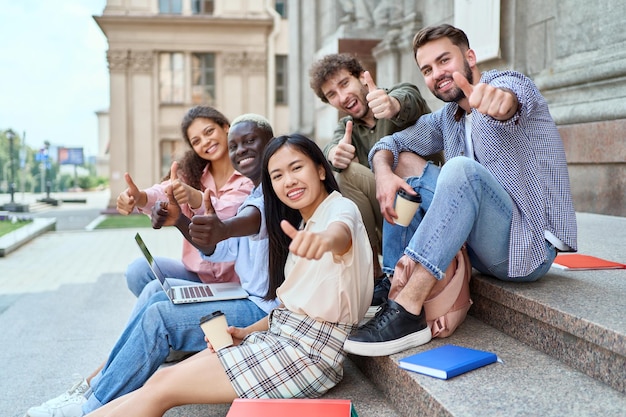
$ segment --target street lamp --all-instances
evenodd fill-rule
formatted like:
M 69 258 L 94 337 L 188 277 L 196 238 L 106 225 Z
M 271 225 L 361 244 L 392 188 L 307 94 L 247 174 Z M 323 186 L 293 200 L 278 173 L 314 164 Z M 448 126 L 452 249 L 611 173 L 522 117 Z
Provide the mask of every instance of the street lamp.
M 10 129 L 4 132 L 9 142 L 9 151 L 10 173 L 10 181 L 9 185 L 10 197 L 10 203 L 6 204 L 2 206 L 2 210 L 12 212 L 23 212 L 28 211 L 28 206 L 23 204 L 15 203 L 14 199 L 15 187 L 15 178 L 14 151 L 14 145 L 15 133 Z
M 15 173 L 13 157 L 13 142 L 15 137 L 15 133 L 10 129 L 5 133 L 9 141 L 9 147 L 10 169 L 10 180 L 9 189 L 11 198 L 10 202 L 11 206 L 15 204 L 14 198 L 15 184 Z

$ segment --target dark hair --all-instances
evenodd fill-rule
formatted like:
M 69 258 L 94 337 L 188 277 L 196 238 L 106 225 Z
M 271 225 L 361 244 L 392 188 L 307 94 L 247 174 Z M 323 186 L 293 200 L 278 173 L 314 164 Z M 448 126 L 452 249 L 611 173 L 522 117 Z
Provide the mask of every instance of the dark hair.
M 312 65 L 312 66 L 309 72 L 310 80 L 310 85 L 316 94 L 324 103 L 329 103 L 321 89 L 323 84 L 331 77 L 338 73 L 340 70 L 344 69 L 357 78 L 365 71 L 362 65 L 353 55 L 345 54 L 333 54 L 327 55 Z
M 463 50 L 470 49 L 469 41 L 465 33 L 460 29 L 448 24 L 442 24 L 437 26 L 430 26 L 422 29 L 413 37 L 413 55 L 415 59 L 416 51 L 425 44 L 431 41 L 446 37 L 456 46 Z
M 265 298 L 269 300 L 276 298 L 276 290 L 285 280 L 284 269 L 288 253 L 288 247 L 292 240 L 281 230 L 280 222 L 285 219 L 297 229 L 302 219 L 300 212 L 287 206 L 279 200 L 273 188 L 268 167 L 269 159 L 280 149 L 284 146 L 289 146 L 294 148 L 311 159 L 315 166 L 323 166 L 325 171 L 324 187 L 329 194 L 335 191 L 340 191 L 330 165 L 324 156 L 319 146 L 310 139 L 302 135 L 294 133 L 295 134 L 279 136 L 271 140 L 265 149 L 263 159 L 262 181 L 265 209 L 265 218 L 269 241 L 269 288 Z
M 202 173 L 209 162 L 202 158 L 192 149 L 186 152 L 179 162 L 179 171 L 184 182 L 193 187 L 204 192 L 201 182 Z M 226 128 L 230 125 L 228 119 L 220 112 L 212 107 L 199 105 L 189 109 L 184 116 L 181 125 L 181 129 L 183 137 L 191 147 L 191 144 L 188 132 L 189 127 L 195 119 L 202 118 L 211 120 L 221 127 Z

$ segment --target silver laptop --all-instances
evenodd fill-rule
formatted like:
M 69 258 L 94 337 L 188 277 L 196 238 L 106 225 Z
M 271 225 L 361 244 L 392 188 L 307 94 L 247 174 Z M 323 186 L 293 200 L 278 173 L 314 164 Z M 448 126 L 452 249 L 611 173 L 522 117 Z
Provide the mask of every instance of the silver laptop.
M 141 236 L 137 232 L 135 239 L 142 253 L 146 259 L 152 271 L 158 280 L 170 300 L 175 304 L 193 303 L 247 298 L 248 294 L 239 283 L 234 282 L 220 283 L 212 283 L 208 284 L 204 283 L 184 285 L 177 285 L 173 286 L 168 282 L 168 278 L 162 273 L 155 260 L 147 248 Z

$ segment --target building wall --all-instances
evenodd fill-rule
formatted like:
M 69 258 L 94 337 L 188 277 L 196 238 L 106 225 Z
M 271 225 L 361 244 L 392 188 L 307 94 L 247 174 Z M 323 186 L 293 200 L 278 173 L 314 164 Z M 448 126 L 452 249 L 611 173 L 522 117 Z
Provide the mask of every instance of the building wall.
M 498 31 L 493 40 L 498 46 L 495 56 L 479 63 L 481 69 L 513 69 L 524 73 L 532 78 L 548 101 L 550 109 L 562 135 L 568 162 L 576 211 L 626 216 L 626 58 L 626 32 L 621 30 L 626 9 L 626 2 L 615 0 L 600 0 L 596 2 L 580 0 L 359 0 L 306 2 L 290 0 L 291 68 L 299 73 L 300 88 L 294 85 L 291 91 L 294 101 L 291 110 L 292 128 L 313 135 L 321 146 L 331 137 L 338 115 L 317 99 L 308 86 L 308 69 L 315 58 L 326 53 L 335 51 L 342 40 L 369 42 L 377 40 L 371 52 L 377 72 L 376 82 L 381 87 L 404 81 L 412 82 L 419 86 L 433 111 L 443 105 L 425 87 L 414 61 L 411 45 L 412 37 L 421 27 L 443 23 L 455 24 L 465 29 L 459 22 L 484 29 L 496 24 Z M 487 12 L 496 7 L 495 23 Z M 477 38 L 470 35 L 470 44 L 475 49 L 482 46 L 473 44 Z
M 287 23 L 274 11 L 274 0 L 215 0 L 213 14 L 191 14 L 191 0 L 182 0 L 182 14 L 160 14 L 158 0 L 108 0 L 103 14 L 94 18 L 107 38 L 109 47 L 107 54 L 110 75 L 109 142 L 109 153 L 111 200 L 108 205 L 114 208 L 117 195 L 125 189 L 124 173 L 128 171 L 139 188 L 146 188 L 159 181 L 167 171 L 172 161 L 189 148 L 180 131 L 180 123 L 185 112 L 193 106 L 191 86 L 191 58 L 194 53 L 213 53 L 215 57 L 215 96 L 212 103 L 197 103 L 213 105 L 231 120 L 241 114 L 251 112 L 266 116 L 277 131 L 288 131 L 288 107 L 284 105 L 277 106 L 274 101 L 275 75 L 275 55 L 288 53 Z M 160 101 L 159 55 L 164 52 L 182 53 L 184 66 L 184 99 L 173 104 Z
M 109 136 L 110 138 L 109 129 L 110 127 L 108 111 L 96 111 L 98 131 L 98 149 L 96 157 L 96 175 L 99 177 L 108 178 L 110 174 L 109 167 Z

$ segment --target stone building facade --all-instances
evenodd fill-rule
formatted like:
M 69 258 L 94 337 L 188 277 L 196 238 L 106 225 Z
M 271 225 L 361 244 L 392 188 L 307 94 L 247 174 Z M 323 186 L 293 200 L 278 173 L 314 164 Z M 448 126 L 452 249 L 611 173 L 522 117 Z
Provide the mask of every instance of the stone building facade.
M 180 133 L 180 123 L 186 110 L 197 104 L 212 105 L 231 119 L 241 114 L 251 112 L 263 115 L 269 119 L 277 133 L 288 130 L 287 84 L 288 26 L 285 18 L 286 2 L 275 0 L 107 0 L 104 12 L 94 18 L 108 40 L 107 58 L 110 76 L 110 106 L 107 114 L 98 114 L 99 120 L 108 125 L 100 130 L 108 135 L 107 145 L 111 196 L 110 207 L 115 207 L 116 196 L 127 187 L 123 174 L 128 171 L 140 188 L 151 186 L 166 174 L 173 160 L 188 148 Z
M 289 15 L 290 129 L 312 135 L 322 146 L 331 136 L 338 117 L 337 111 L 322 103 L 309 88 L 308 70 L 312 62 L 322 55 L 333 52 L 355 52 L 370 71 L 376 74 L 375 80 L 379 86 L 388 86 L 403 80 L 417 84 L 433 110 L 441 107 L 442 103 L 433 97 L 425 87 L 414 61 L 411 44 L 414 34 L 422 27 L 435 24 L 448 23 L 461 27 L 468 33 L 471 47 L 477 51 L 480 69 L 513 69 L 524 73 L 532 78 L 548 101 L 564 142 L 568 161 L 576 211 L 626 216 L 626 32 L 622 30 L 626 8 L 626 2 L 615 0 L 600 0 L 593 2 L 585 0 L 323 0 L 315 1 L 289 0 Z

